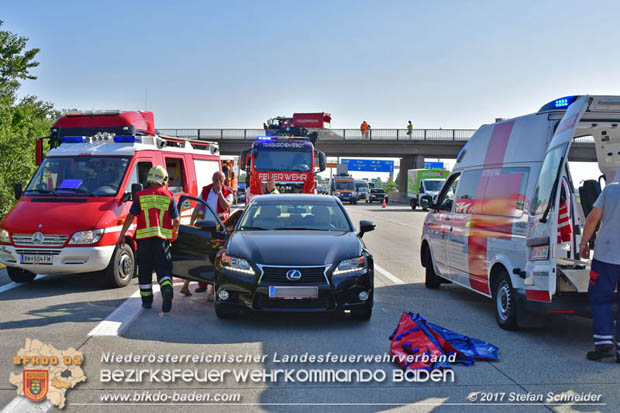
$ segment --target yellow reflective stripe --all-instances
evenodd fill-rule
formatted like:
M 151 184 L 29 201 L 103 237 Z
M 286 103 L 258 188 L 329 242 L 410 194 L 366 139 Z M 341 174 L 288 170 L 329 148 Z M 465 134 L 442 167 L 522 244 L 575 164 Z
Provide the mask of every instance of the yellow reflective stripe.
M 140 239 L 150 237 L 158 236 L 162 236 L 168 239 L 172 239 L 172 230 L 164 228 L 156 227 L 152 227 L 150 228 L 140 229 L 136 231 L 136 239 Z
M 143 296 L 149 296 L 153 294 L 152 291 L 140 291 L 140 295 Z
M 162 287 L 168 285 L 172 286 L 173 285 L 171 281 L 167 280 L 164 281 L 160 283 L 160 287 Z

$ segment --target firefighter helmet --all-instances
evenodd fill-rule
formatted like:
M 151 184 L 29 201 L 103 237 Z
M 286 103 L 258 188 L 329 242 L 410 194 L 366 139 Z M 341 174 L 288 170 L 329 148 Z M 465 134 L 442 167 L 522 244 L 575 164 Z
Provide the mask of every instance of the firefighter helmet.
M 168 178 L 167 172 L 161 165 L 157 165 L 149 169 L 147 177 L 147 182 L 151 182 L 163 185 L 167 182 Z

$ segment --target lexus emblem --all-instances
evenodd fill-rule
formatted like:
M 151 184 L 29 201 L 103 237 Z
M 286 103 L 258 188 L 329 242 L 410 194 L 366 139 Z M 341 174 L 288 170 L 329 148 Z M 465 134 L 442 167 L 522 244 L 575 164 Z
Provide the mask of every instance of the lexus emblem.
M 43 242 L 45 237 L 44 236 L 41 232 L 35 232 L 32 236 L 32 243 L 37 245 L 42 243 Z
M 293 269 L 288 271 L 287 270 L 286 277 L 287 279 L 293 281 L 299 280 L 302 276 L 301 272 L 299 270 Z

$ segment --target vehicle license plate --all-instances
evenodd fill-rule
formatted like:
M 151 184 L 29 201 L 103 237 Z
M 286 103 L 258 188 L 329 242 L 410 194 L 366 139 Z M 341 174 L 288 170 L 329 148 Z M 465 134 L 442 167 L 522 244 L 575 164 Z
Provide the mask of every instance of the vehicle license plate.
M 24 264 L 48 265 L 54 264 L 53 263 L 53 259 L 52 255 L 21 255 L 21 263 Z
M 318 298 L 318 287 L 309 286 L 307 287 L 285 286 L 269 286 L 269 297 L 272 298 L 298 299 L 311 298 Z

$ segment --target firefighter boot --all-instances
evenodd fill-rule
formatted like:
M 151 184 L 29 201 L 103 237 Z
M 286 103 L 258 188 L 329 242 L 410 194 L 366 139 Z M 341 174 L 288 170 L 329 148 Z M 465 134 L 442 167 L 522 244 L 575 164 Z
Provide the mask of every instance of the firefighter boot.
M 587 359 L 597 361 L 607 358 L 611 358 L 614 357 L 614 349 L 613 345 L 603 345 L 599 346 L 596 346 L 594 350 L 587 353 L 586 355 Z
M 165 285 L 161 287 L 162 302 L 162 312 L 165 313 L 171 312 L 170 311 L 172 307 L 173 291 L 173 290 L 172 286 L 168 285 Z
M 153 297 L 152 289 L 141 289 L 140 292 L 142 303 L 142 307 L 146 309 L 150 309 L 152 307 Z

